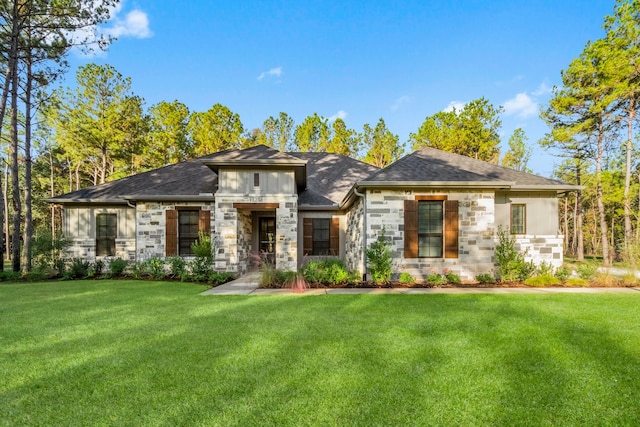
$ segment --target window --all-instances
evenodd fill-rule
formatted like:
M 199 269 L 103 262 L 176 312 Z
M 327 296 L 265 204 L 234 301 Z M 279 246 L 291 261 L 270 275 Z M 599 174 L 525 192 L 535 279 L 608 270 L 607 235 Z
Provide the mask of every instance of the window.
M 511 204 L 511 234 L 526 234 L 526 205 L 522 204 Z
M 179 255 L 184 256 L 192 256 L 191 244 L 199 237 L 199 231 L 209 236 L 211 229 L 211 211 L 192 207 L 189 208 L 180 206 L 175 209 L 166 210 L 165 239 L 165 253 L 166 257 Z
M 443 201 L 418 201 L 418 257 L 433 258 L 441 258 L 443 249 Z
M 330 219 L 326 219 L 313 219 L 313 249 L 311 255 L 330 255 Z
M 260 174 L 258 173 L 254 173 L 253 176 L 253 183 L 254 187 L 260 187 Z
M 340 251 L 339 244 L 339 217 L 333 217 L 331 218 L 304 218 L 303 223 L 303 251 L 305 255 L 318 256 L 325 255 L 338 256 Z
M 117 214 L 98 214 L 96 218 L 96 256 L 115 256 L 115 242 L 117 231 Z
M 416 196 L 416 200 L 404 200 L 404 258 L 458 258 L 458 200 L 447 200 L 447 196 L 437 196 Z
M 191 246 L 198 238 L 199 232 L 199 210 L 182 210 L 178 212 L 178 254 L 182 256 L 191 256 L 193 253 Z

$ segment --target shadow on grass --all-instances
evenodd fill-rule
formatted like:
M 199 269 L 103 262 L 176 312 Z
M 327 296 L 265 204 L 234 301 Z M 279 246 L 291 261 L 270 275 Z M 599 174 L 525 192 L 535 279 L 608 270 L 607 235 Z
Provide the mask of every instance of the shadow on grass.
M 110 285 L 107 293 L 66 299 L 53 295 L 44 314 L 37 300 L 19 306 L 24 312 L 0 311 L 3 326 L 2 372 L 8 380 L 0 388 L 0 423 L 53 424 L 108 424 L 321 425 L 520 424 L 632 423 L 638 416 L 638 403 L 625 397 L 637 393 L 639 330 L 632 322 L 640 299 L 614 295 L 513 296 L 501 295 L 358 295 L 200 298 L 191 284 L 167 284 Z M 30 320 L 34 322 L 16 326 L 13 322 Z

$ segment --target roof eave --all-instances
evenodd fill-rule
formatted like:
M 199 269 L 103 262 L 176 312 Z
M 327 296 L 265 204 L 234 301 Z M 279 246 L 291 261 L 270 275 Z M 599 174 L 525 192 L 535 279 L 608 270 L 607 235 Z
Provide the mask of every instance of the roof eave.
M 127 204 L 127 200 L 123 198 L 112 199 L 104 198 L 47 198 L 42 200 L 47 203 L 60 204 L 71 204 L 82 203 L 105 204 Z
M 394 188 L 400 187 L 403 188 L 422 188 L 426 187 L 435 188 L 470 188 L 493 189 L 499 189 L 510 188 L 516 184 L 512 181 L 495 181 L 361 181 L 356 183 L 356 187 L 360 187 L 364 188 L 371 187 L 381 188 L 379 187 Z
M 554 185 L 552 184 L 548 185 L 544 184 L 540 185 L 529 185 L 523 184 L 521 185 L 515 185 L 511 187 L 511 190 L 518 191 L 556 191 L 561 192 L 572 191 L 576 191 L 584 189 L 584 186 L 565 184 L 558 184 Z

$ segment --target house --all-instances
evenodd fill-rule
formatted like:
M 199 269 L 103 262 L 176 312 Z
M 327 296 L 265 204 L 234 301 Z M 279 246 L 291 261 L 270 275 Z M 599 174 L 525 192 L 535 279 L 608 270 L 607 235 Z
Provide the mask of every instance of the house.
M 296 270 L 306 259 L 328 255 L 342 257 L 350 269 L 366 274 L 365 249 L 384 231 L 392 246 L 395 272 L 408 272 L 418 278 L 447 269 L 467 279 L 495 270 L 493 258 L 498 227 L 509 229 L 527 260 L 559 266 L 563 263 L 563 237 L 559 232 L 558 197 L 578 187 L 431 148 L 421 148 L 382 170 L 342 155 L 326 153 L 285 153 L 263 146 L 228 150 L 69 193 L 47 200 L 63 207 L 63 232 L 73 242 L 68 255 L 92 260 L 113 257 L 141 262 L 154 257 L 191 256 L 191 245 L 202 231 L 218 241 L 214 264 L 217 270 L 242 273 L 250 269 L 250 254 L 260 251 L 266 253 L 279 269 Z

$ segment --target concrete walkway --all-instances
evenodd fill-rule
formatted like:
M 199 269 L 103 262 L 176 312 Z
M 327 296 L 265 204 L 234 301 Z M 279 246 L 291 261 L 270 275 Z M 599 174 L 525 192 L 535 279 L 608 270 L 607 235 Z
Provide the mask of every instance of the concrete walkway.
M 337 294 L 537 294 L 570 293 L 640 293 L 640 288 L 607 287 L 601 288 L 584 288 L 580 287 L 572 288 L 551 287 L 547 288 L 337 288 L 309 289 L 302 293 L 296 293 L 287 289 L 259 289 L 260 272 L 251 272 L 235 280 L 203 292 L 201 295 L 314 295 Z

